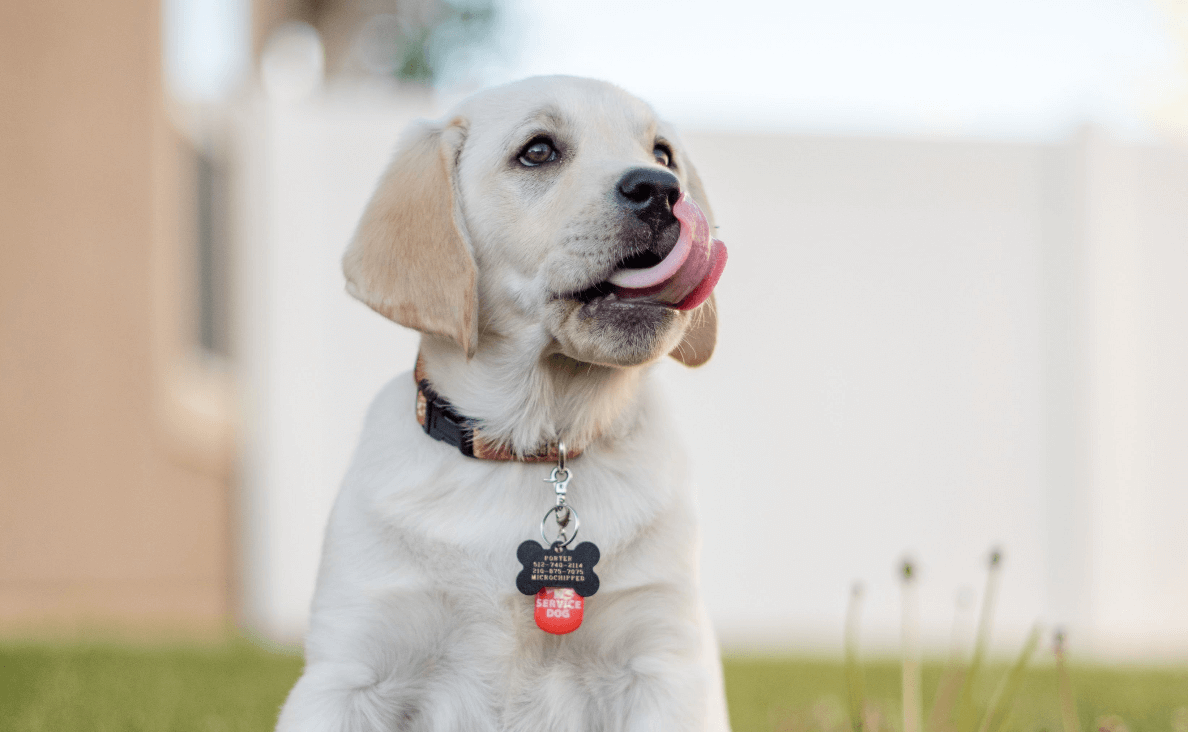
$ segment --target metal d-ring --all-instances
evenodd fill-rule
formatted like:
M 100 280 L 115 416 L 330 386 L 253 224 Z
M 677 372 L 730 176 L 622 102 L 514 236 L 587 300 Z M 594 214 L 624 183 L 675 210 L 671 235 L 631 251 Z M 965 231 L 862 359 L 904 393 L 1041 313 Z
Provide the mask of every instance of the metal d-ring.
M 542 519 L 540 527 L 541 536 L 546 545 L 553 546 L 559 543 L 561 547 L 567 547 L 575 540 L 580 528 L 580 520 L 576 512 L 570 506 L 562 504 L 550 508 Z M 550 516 L 554 516 L 559 529 L 557 542 L 550 541 L 546 535 L 545 526 Z M 573 536 L 567 535 L 568 521 L 562 524 L 559 513 L 563 510 L 567 511 L 573 525 Z

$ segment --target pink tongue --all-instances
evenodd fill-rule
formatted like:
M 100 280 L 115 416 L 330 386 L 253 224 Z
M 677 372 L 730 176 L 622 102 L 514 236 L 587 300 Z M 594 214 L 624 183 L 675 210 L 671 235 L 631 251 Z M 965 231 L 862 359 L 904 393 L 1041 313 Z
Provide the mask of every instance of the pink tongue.
M 684 192 L 672 209 L 680 224 L 680 234 L 674 249 L 659 263 L 647 269 L 619 269 L 609 279 L 617 296 L 625 299 L 648 297 L 681 310 L 689 310 L 697 307 L 709 297 L 725 266 L 727 255 L 725 246 L 721 241 L 710 237 L 708 222 L 704 214 Z

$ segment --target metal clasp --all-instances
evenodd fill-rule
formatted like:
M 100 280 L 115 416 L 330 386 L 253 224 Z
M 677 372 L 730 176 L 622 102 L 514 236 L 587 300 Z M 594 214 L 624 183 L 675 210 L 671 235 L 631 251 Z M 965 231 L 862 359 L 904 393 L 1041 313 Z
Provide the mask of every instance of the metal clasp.
M 561 440 L 558 444 L 558 464 L 553 469 L 549 477 L 544 480 L 553 484 L 556 497 L 556 505 L 546 513 L 541 523 L 541 535 L 545 543 L 559 549 L 567 546 L 576 538 L 580 525 L 580 521 L 575 511 L 567 503 L 567 489 L 568 483 L 572 477 L 572 471 L 565 466 L 567 453 L 565 443 Z M 557 541 L 550 542 L 546 535 L 545 526 L 551 514 L 557 525 Z M 571 536 L 567 531 L 572 520 L 573 526 L 573 532 Z
M 545 479 L 545 482 L 553 483 L 558 506 L 564 505 L 566 500 L 568 483 L 572 477 L 569 470 L 559 467 L 554 467 L 549 478 Z

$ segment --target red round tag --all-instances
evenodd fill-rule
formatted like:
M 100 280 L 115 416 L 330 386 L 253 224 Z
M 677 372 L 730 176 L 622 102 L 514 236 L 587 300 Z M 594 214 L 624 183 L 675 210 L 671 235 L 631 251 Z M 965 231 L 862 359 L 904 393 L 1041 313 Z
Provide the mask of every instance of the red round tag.
M 535 597 L 535 623 L 544 631 L 558 635 L 572 632 L 579 627 L 583 619 L 584 599 L 571 588 L 546 588 L 540 590 Z

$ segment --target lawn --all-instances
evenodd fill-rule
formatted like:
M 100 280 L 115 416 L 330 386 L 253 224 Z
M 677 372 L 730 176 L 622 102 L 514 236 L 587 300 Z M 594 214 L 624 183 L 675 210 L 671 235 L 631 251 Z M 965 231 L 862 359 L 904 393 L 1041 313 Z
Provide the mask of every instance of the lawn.
M 113 645 L 0 644 L 0 731 L 225 732 L 263 732 L 273 728 L 278 707 L 302 668 L 297 656 L 267 651 L 244 641 L 209 647 L 188 646 L 143 648 Z M 840 661 L 731 658 L 725 664 L 732 721 L 736 732 L 841 732 L 848 729 L 845 667 Z M 1188 670 L 1115 669 L 1073 666 L 1070 671 L 1081 732 L 1107 727 L 1114 732 L 1188 732 Z M 1005 732 L 1058 731 L 1062 729 L 1056 671 L 1049 666 L 1027 672 Z M 864 680 L 868 723 L 890 731 L 900 728 L 899 667 L 891 663 L 865 665 Z M 1003 670 L 991 667 L 974 695 L 985 701 Z M 924 666 L 925 710 L 941 672 L 938 666 Z

